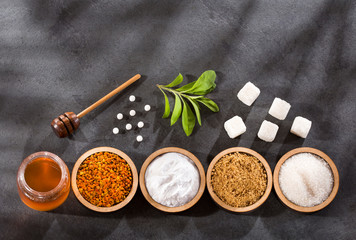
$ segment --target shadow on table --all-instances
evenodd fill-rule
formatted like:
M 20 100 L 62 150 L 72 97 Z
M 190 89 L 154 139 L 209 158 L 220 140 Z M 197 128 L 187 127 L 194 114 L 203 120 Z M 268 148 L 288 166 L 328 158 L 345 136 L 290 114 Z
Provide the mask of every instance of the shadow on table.
M 38 143 L 38 142 L 33 140 L 36 138 L 36 129 L 33 129 L 32 132 L 26 142 L 23 152 L 23 158 L 24 158 L 35 152 L 44 151 L 52 152 L 60 157 L 61 157 L 69 145 L 69 140 L 67 139 L 60 139 L 57 137 L 55 135 L 52 131 Z
M 163 232 L 165 236 L 169 238 L 173 238 L 180 234 L 187 226 L 189 222 L 189 218 L 175 214 L 163 212 L 150 205 L 143 196 L 140 190 L 139 190 L 130 204 L 131 205 L 126 207 L 122 210 L 126 220 L 129 227 L 133 232 L 140 237 L 147 238 L 151 238 L 154 236 L 161 235 Z

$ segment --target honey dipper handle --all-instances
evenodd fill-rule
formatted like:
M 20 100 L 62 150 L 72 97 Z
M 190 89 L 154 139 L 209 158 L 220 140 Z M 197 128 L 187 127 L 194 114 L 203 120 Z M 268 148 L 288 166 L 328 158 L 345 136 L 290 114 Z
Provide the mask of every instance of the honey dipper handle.
M 77 115 L 79 119 L 80 118 L 84 116 L 106 101 L 133 83 L 140 78 L 141 78 L 141 74 L 137 74 L 131 78 L 121 85 L 112 91 L 84 110 Z

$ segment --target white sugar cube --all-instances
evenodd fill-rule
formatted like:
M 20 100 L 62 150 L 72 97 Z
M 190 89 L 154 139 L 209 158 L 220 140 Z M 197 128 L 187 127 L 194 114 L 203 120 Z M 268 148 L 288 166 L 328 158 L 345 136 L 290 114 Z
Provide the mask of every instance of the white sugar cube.
M 300 116 L 298 116 L 294 119 L 290 132 L 302 138 L 306 138 L 310 130 L 312 123 L 311 121 L 307 119 Z
M 240 135 L 244 133 L 246 131 L 246 127 L 241 117 L 237 116 L 234 116 L 234 117 L 228 120 L 224 123 L 224 127 L 226 131 L 230 138 L 235 138 Z
M 257 99 L 260 93 L 260 89 L 250 82 L 247 82 L 242 89 L 238 92 L 237 96 L 240 101 L 249 106 L 251 106 L 253 102 Z
M 286 117 L 291 107 L 291 105 L 287 102 L 279 98 L 275 98 L 270 108 L 268 113 L 272 116 L 280 120 L 284 120 Z
M 268 142 L 272 142 L 275 138 L 279 128 L 278 125 L 275 124 L 266 120 L 264 120 L 261 125 L 257 135 L 262 140 Z

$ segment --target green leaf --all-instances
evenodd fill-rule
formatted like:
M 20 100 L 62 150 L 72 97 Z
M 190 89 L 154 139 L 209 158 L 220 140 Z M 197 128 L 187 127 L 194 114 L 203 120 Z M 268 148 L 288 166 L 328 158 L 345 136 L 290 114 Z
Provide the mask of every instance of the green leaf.
M 210 109 L 210 110 L 214 112 L 218 112 L 219 110 L 219 108 L 217 104 L 212 100 L 208 98 L 203 97 L 197 97 L 199 98 L 194 98 L 196 101 L 200 102 Z
M 194 100 L 190 98 L 189 99 L 189 100 L 194 108 L 197 119 L 200 126 L 201 126 L 201 117 L 200 113 L 199 104 Z
M 185 132 L 187 136 L 190 136 L 194 128 L 195 124 L 195 118 L 194 114 L 188 104 L 183 100 L 183 104 L 182 121 L 182 125 Z
M 163 115 L 163 119 L 169 117 L 171 109 L 170 110 L 169 100 L 166 94 L 166 90 L 175 96 L 175 102 L 171 118 L 171 125 L 175 124 L 181 116 L 182 118 L 182 126 L 187 136 L 190 136 L 195 126 L 196 118 L 200 126 L 202 124 L 201 122 L 200 103 L 204 105 L 214 112 L 219 112 L 219 107 L 215 102 L 208 98 L 204 97 L 204 95 L 211 92 L 216 86 L 215 81 L 216 75 L 214 71 L 208 70 L 203 73 L 197 80 L 187 84 L 177 89 L 172 88 L 178 85 L 184 80 L 182 74 L 179 74 L 174 81 L 167 85 L 157 85 L 164 95 L 165 99 L 165 111 Z M 192 110 L 191 106 L 193 106 L 194 112 Z
M 163 86 L 166 87 L 173 87 L 178 85 L 183 81 L 183 77 L 179 72 L 179 74 L 174 81 L 173 80 L 170 84 Z
M 215 89 L 216 85 L 215 83 L 216 75 L 215 71 L 211 70 L 207 70 L 209 71 L 206 71 L 202 74 L 191 88 L 184 91 L 184 93 L 187 93 L 195 95 L 205 95 L 209 93 L 213 90 Z
M 187 84 L 177 89 L 175 90 L 179 92 L 184 92 L 192 88 L 196 82 L 197 81 L 193 81 L 193 82 Z
M 175 104 L 174 109 L 172 113 L 171 120 L 171 126 L 178 120 L 182 112 L 182 105 L 180 97 L 179 98 L 178 94 L 174 93 L 175 97 Z
M 163 115 L 162 118 L 167 118 L 170 114 L 170 107 L 168 98 L 164 91 L 161 89 L 160 89 L 164 96 L 165 100 L 165 110 Z

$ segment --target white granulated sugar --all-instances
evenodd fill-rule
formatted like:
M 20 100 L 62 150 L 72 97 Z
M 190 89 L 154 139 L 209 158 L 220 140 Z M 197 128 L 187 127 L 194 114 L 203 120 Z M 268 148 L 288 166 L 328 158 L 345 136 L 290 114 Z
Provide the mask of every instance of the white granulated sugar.
M 117 116 L 118 121 L 119 120 L 123 119 L 123 114 L 122 113 L 118 113 Z
M 149 105 L 145 105 L 144 108 L 145 111 L 150 111 L 151 110 L 151 106 Z
M 133 95 L 132 94 L 129 98 L 130 103 L 131 102 L 134 102 L 136 99 L 137 98 Z
M 137 142 L 142 142 L 143 141 L 143 137 L 140 135 L 139 134 L 136 138 Z
M 113 134 L 118 134 L 119 133 L 119 129 L 116 127 L 114 127 L 113 130 Z
M 272 116 L 280 120 L 284 120 L 286 117 L 291 107 L 291 105 L 287 102 L 279 98 L 275 98 L 270 108 L 268 113 Z
M 260 93 L 260 89 L 250 82 L 247 82 L 242 89 L 238 92 L 237 96 L 240 101 L 249 106 L 251 106 L 256 99 L 257 99 Z
M 282 164 L 279 174 L 279 184 L 282 192 L 288 200 L 299 206 L 310 207 L 320 204 L 325 201 L 332 191 L 333 185 L 333 174 L 327 162 L 315 154 L 307 153 L 301 153 L 294 155 L 288 159 Z
M 134 110 L 130 110 L 129 115 L 131 116 L 135 116 L 136 115 L 136 111 Z
M 128 123 L 127 125 L 126 123 L 126 130 L 131 130 L 132 129 L 132 125 Z
M 279 128 L 278 125 L 275 124 L 266 120 L 264 120 L 261 125 L 257 135 L 262 140 L 268 142 L 273 142 L 277 134 Z
M 230 138 L 235 138 L 240 135 L 242 134 L 246 131 L 246 127 L 241 117 L 237 116 L 234 116 L 234 117 L 228 120 L 224 123 L 224 127 L 227 133 Z
M 139 128 L 143 128 L 144 127 L 144 123 L 141 121 L 140 122 L 139 121 L 137 125 Z
M 157 202 L 168 207 L 176 207 L 181 206 L 191 201 L 196 195 L 199 189 L 200 183 L 200 177 L 198 169 L 192 160 L 186 156 L 182 154 L 174 152 L 170 152 L 159 156 L 151 162 L 147 168 L 145 175 L 145 179 L 146 187 L 150 196 Z
M 309 120 L 300 116 L 298 116 L 294 119 L 290 132 L 302 138 L 306 138 L 311 128 L 312 122 Z

